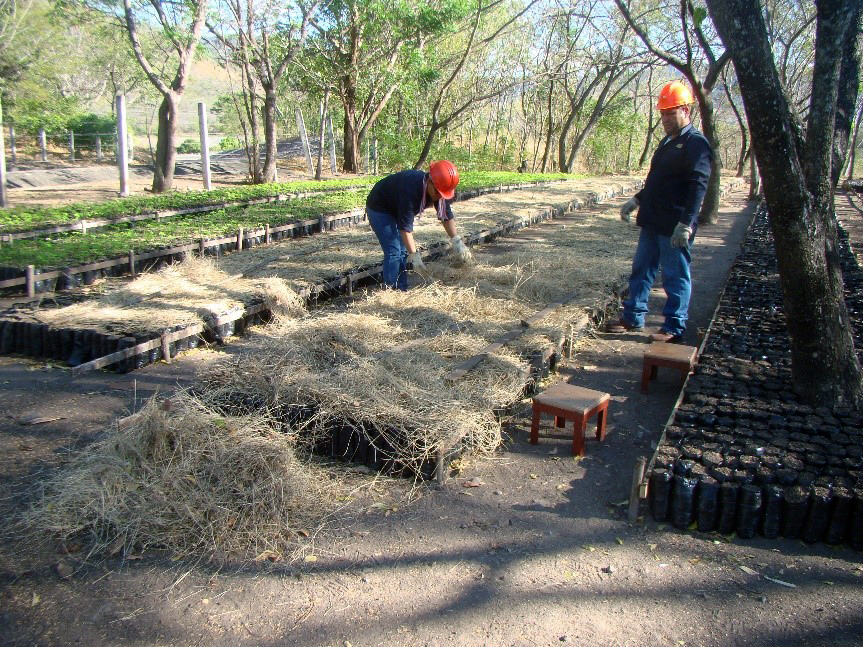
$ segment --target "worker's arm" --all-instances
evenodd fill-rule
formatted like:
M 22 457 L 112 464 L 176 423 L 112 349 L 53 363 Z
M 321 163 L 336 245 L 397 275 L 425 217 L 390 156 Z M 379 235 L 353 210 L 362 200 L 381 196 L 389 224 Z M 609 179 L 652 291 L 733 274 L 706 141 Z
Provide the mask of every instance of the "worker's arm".
M 403 244 L 409 254 L 411 254 L 417 251 L 415 241 L 412 232 L 408 231 L 401 230 L 400 233 Z
M 473 260 L 470 250 L 459 235 L 458 236 L 454 218 L 452 218 L 442 221 L 442 224 L 448 236 L 449 236 L 453 251 L 463 263 L 471 263 Z

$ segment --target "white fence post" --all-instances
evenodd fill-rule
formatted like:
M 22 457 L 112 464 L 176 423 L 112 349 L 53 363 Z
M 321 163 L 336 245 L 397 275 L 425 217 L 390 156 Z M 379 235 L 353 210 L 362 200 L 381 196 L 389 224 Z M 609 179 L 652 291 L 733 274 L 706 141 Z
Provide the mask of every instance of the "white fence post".
M 117 133 L 117 158 L 120 180 L 120 195 L 124 197 L 129 195 L 128 180 L 128 153 L 126 145 L 127 140 L 125 95 L 119 94 L 116 97 Z
M 102 160 L 103 156 L 101 142 L 101 134 L 97 133 L 95 136 L 95 145 L 96 155 L 98 160 Z
M 69 159 L 71 163 L 75 161 L 75 139 L 74 132 L 70 130 L 68 133 Z
M 199 127 L 201 150 L 201 157 L 203 180 L 205 190 L 211 190 L 212 186 L 211 183 L 210 164 L 209 147 L 207 127 L 207 114 L 205 102 L 198 102 Z
M 47 149 L 46 134 L 44 128 L 40 128 L 39 133 L 39 140 L 41 156 L 41 161 L 46 162 L 47 160 Z
M 314 174 L 314 169 L 311 157 L 310 148 L 302 113 L 300 108 L 296 108 L 296 120 L 302 143 L 304 150 L 308 168 L 310 174 Z
M 5 144 L 2 129 L 0 127 L 0 207 L 7 207 L 6 179 L 6 171 Z M 2 103 L 0 103 L 0 124 L 2 124 Z

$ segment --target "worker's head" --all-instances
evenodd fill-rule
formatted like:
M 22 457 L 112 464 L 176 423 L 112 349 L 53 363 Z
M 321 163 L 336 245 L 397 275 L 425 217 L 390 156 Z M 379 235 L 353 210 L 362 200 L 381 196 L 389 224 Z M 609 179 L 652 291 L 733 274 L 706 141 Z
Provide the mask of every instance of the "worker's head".
M 694 102 L 693 96 L 688 86 L 680 81 L 671 81 L 663 86 L 660 92 L 657 104 L 659 110 L 664 131 L 669 135 L 676 135 L 685 126 L 690 123 L 691 106 Z
M 431 163 L 429 170 L 431 183 L 438 194 L 445 199 L 450 200 L 454 197 L 456 188 L 459 182 L 459 176 L 457 168 L 450 161 L 444 160 L 440 160 Z

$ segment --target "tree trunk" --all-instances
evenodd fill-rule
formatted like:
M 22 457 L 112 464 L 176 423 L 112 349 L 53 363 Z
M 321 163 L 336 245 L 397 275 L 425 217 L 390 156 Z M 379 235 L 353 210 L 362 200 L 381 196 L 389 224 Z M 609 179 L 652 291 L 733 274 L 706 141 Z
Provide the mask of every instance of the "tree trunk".
M 800 399 L 814 406 L 863 406 L 863 373 L 854 349 L 851 326 L 844 299 L 842 273 L 838 257 L 835 215 L 833 211 L 830 178 L 830 141 L 819 130 L 834 125 L 836 89 L 844 33 L 843 22 L 851 12 L 849 0 L 823 0 L 817 4 L 816 47 L 808 140 L 802 143 L 795 135 L 788 99 L 783 90 L 774 63 L 759 2 L 752 0 L 707 0 L 712 20 L 734 62 L 750 127 L 752 145 L 760 172 L 774 237 L 791 349 L 793 387 Z
M 653 135 L 661 121 L 652 122 L 653 111 L 651 107 L 649 114 L 649 122 L 644 144 L 638 163 L 638 169 L 642 169 L 646 163 L 651 150 L 651 144 L 653 139 Z
M 848 29 L 843 44 L 842 58 L 839 77 L 832 155 L 831 186 L 836 187 L 844 165 L 848 151 L 848 146 L 851 139 L 853 120 L 855 115 L 860 78 L 861 51 L 860 46 L 859 27 L 861 16 L 863 12 L 863 3 L 857 1 L 851 19 L 852 27 Z
M 549 93 L 547 105 L 548 114 L 547 115 L 545 145 L 540 172 L 545 173 L 547 168 L 548 161 L 551 151 L 551 142 L 553 135 L 553 101 L 554 81 L 551 81 L 549 87 Z
M 360 147 L 359 134 L 355 126 L 353 114 L 349 114 L 347 105 L 345 109 L 343 144 L 343 164 L 342 171 L 348 173 L 360 173 L 360 168 L 359 160 L 360 154 Z
M 856 152 L 858 141 L 861 120 L 863 120 L 863 102 L 861 102 L 861 106 L 857 114 L 853 137 L 849 149 L 849 156 L 848 169 L 846 178 L 849 182 L 854 179 L 854 168 L 856 160 Z
M 750 149 L 749 153 L 750 169 L 750 189 L 748 197 L 748 200 L 753 200 L 760 199 L 761 193 L 761 182 L 755 158 Z
M 720 184 L 722 163 L 719 149 L 720 143 L 716 126 L 713 105 L 709 97 L 705 94 L 705 101 L 699 104 L 703 132 L 713 150 L 713 157 L 711 165 L 711 175 L 709 179 L 707 189 L 699 216 L 699 224 L 714 224 L 717 218 L 720 192 Z
M 277 147 L 277 131 L 276 133 L 277 119 L 276 102 L 277 100 L 275 88 L 266 87 L 265 92 L 265 97 L 263 114 L 264 120 L 265 154 L 265 158 L 261 180 L 266 183 L 275 181 L 276 175 Z
M 170 190 L 173 184 L 176 153 L 176 142 L 178 111 L 180 96 L 172 91 L 163 95 L 163 99 L 160 105 L 158 115 L 159 122 L 155 160 L 155 169 L 152 187 L 153 193 L 160 193 Z

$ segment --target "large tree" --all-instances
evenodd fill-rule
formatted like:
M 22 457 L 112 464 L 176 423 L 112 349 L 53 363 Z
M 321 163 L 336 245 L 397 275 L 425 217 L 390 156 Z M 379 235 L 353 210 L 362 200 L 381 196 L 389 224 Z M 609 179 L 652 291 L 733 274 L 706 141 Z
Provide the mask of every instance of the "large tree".
M 250 170 L 254 183 L 275 181 L 276 175 L 276 154 L 277 92 L 281 79 L 300 51 L 305 41 L 310 18 L 319 4 L 319 0 L 304 2 L 285 2 L 273 0 L 221 0 L 219 7 L 225 19 L 216 24 L 208 22 L 208 27 L 229 53 L 229 58 L 242 70 L 245 106 L 252 133 L 250 159 Z M 258 113 L 263 114 L 264 126 L 265 158 L 263 168 L 258 164 Z M 263 96 L 259 98 L 256 86 L 260 86 Z
M 181 3 L 165 0 L 123 0 L 124 14 L 119 18 L 128 36 L 137 60 L 149 80 L 162 96 L 158 114 L 158 130 L 154 177 L 152 187 L 153 193 L 160 193 L 172 188 L 174 177 L 179 104 L 187 84 L 196 48 L 199 43 L 209 0 L 187 0 Z M 139 25 L 142 21 L 149 29 L 157 24 L 165 46 L 164 57 L 153 63 L 145 51 L 139 32 Z
M 531 0 L 512 14 L 501 9 L 499 0 L 484 2 L 480 0 L 463 26 L 468 36 L 465 42 L 455 47 L 455 53 L 442 57 L 437 68 L 425 66 L 419 70 L 420 79 L 425 79 L 423 91 L 435 99 L 431 105 L 429 120 L 421 152 L 414 165 L 418 170 L 428 160 L 436 134 L 463 119 L 465 114 L 491 100 L 499 97 L 512 88 L 524 83 L 524 78 L 518 78 L 508 66 L 491 66 L 484 64 L 491 60 L 490 48 L 539 0 Z M 446 45 L 454 40 L 452 34 L 446 34 L 437 45 L 440 50 L 447 51 Z M 471 67 L 483 69 L 475 69 L 468 73 Z
M 838 249 L 837 224 L 834 211 L 832 171 L 836 154 L 833 145 L 837 122 L 837 105 L 850 105 L 843 93 L 852 92 L 856 98 L 857 89 L 839 81 L 854 72 L 845 66 L 859 69 L 859 57 L 850 43 L 859 37 L 861 5 L 859 0 L 821 0 L 817 3 L 815 53 L 807 123 L 803 130 L 781 80 L 768 37 L 763 8 L 759 0 L 706 0 L 712 19 L 733 61 L 739 83 L 774 236 L 791 347 L 794 388 L 801 398 L 813 404 L 863 406 L 863 373 L 854 348 L 851 326 L 843 295 L 843 282 Z
M 628 5 L 621 0 L 614 0 L 629 25 L 653 55 L 681 73 L 689 82 L 698 105 L 702 130 L 714 151 L 711 176 L 700 214 L 700 223 L 715 223 L 719 203 L 721 162 L 719 137 L 711 94 L 728 59 L 728 51 L 716 56 L 704 19 L 704 9 L 696 7 L 691 0 L 680 0 L 677 4 L 677 15 L 680 25 L 675 31 L 680 34 L 680 41 L 666 47 L 661 46 L 652 34 L 656 29 L 649 27 L 649 22 L 657 17 L 665 18 L 670 12 L 675 3 L 661 3 L 659 8 L 652 7 L 640 14 L 633 15 Z M 693 39 L 698 43 L 698 47 L 693 46 Z
M 318 16 L 312 22 L 318 36 L 310 41 L 319 68 L 323 70 L 327 85 L 333 87 L 342 104 L 344 116 L 343 149 L 343 171 L 358 172 L 360 167 L 360 144 L 376 121 L 405 77 L 405 72 L 411 60 L 421 56 L 422 50 L 429 38 L 442 33 L 472 9 L 473 1 L 449 0 L 331 0 L 322 6 Z

